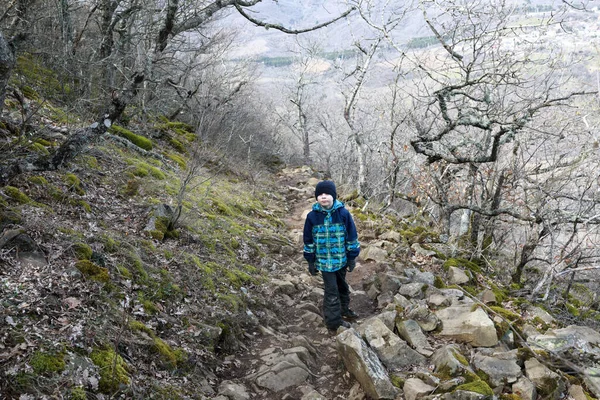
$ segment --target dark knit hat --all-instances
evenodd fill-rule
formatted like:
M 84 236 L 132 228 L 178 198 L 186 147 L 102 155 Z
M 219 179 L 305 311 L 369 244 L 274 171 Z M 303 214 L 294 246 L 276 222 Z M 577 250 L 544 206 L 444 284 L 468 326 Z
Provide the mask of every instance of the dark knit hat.
M 336 188 L 334 182 L 332 181 L 326 180 L 318 183 L 315 190 L 315 198 L 316 198 L 321 194 L 325 193 L 331 195 L 335 200 L 337 197 Z

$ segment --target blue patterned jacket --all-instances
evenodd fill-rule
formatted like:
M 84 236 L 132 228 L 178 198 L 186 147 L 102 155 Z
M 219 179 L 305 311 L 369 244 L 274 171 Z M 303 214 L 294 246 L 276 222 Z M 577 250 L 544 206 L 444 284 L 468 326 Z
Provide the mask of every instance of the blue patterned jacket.
M 331 210 L 324 210 L 318 202 L 313 205 L 312 210 L 307 216 L 304 227 L 303 235 L 304 245 L 304 257 L 309 263 L 314 261 L 318 270 L 328 272 L 334 272 L 346 266 L 348 259 L 354 259 L 359 255 L 360 249 L 356 227 L 350 213 L 341 201 L 335 200 Z

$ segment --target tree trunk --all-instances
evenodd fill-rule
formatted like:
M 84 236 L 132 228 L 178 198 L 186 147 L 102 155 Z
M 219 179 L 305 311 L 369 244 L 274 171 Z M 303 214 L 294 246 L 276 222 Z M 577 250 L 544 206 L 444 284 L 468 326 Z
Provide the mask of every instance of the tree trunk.
M 14 51 L 12 47 L 6 40 L 0 30 L 0 115 L 2 111 L 4 104 L 4 100 L 9 79 L 14 68 L 15 64 L 15 56 Z

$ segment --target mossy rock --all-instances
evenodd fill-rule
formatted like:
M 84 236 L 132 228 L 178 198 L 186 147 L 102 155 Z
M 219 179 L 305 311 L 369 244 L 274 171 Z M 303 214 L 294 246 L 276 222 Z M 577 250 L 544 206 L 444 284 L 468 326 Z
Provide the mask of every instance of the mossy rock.
M 10 224 L 20 224 L 22 220 L 22 218 L 21 214 L 16 212 L 12 210 L 4 209 L 5 210 L 0 210 L 0 231 L 6 226 Z
M 474 262 L 461 258 L 449 258 L 444 262 L 443 266 L 444 270 L 448 271 L 451 267 L 455 267 L 469 270 L 474 273 L 482 273 L 480 266 Z
M 492 396 L 494 395 L 493 391 L 489 385 L 485 381 L 481 380 L 475 380 L 475 381 L 457 386 L 454 391 L 468 391 L 480 394 L 487 396 Z
M 110 281 L 110 277 L 107 268 L 103 268 L 92 262 L 88 260 L 79 260 L 75 265 L 78 270 L 86 277 L 90 279 L 104 283 L 108 283 Z
M 27 195 L 17 188 L 12 186 L 5 186 L 3 190 L 4 190 L 4 193 L 14 201 L 19 204 L 26 204 L 31 203 L 31 200 Z
M 150 151 L 153 149 L 153 144 L 151 140 L 143 136 L 136 134 L 129 130 L 118 125 L 112 125 L 109 129 L 110 133 L 118 135 L 125 138 L 137 146 L 145 150 Z
M 48 375 L 62 372 L 65 368 L 65 361 L 64 359 L 65 355 L 63 352 L 57 353 L 48 353 L 37 351 L 39 352 L 35 352 L 29 361 L 29 365 L 33 368 L 34 373 L 41 375 Z
M 32 176 L 28 178 L 28 181 L 38 186 L 45 186 L 49 184 L 48 180 L 42 176 Z
M 85 195 L 85 192 L 82 187 L 80 179 L 74 174 L 73 173 L 69 173 L 65 175 L 64 180 L 67 185 L 69 190 L 74 192 L 80 195 Z
M 401 236 L 410 244 L 419 243 L 435 242 L 439 241 L 439 233 L 433 231 L 426 228 L 422 226 L 410 226 L 400 231 Z
M 84 243 L 78 242 L 73 245 L 73 250 L 77 259 L 80 260 L 90 260 L 92 257 L 93 252 L 92 248 L 88 245 Z
M 130 384 L 130 380 L 128 371 L 129 367 L 120 355 L 116 353 L 113 349 L 106 348 L 104 349 L 96 349 L 89 355 L 95 365 L 99 367 L 100 371 L 100 377 L 99 388 L 102 393 L 109 394 L 114 393 L 120 389 L 122 384 L 126 386 Z
M 168 344 L 158 337 L 154 337 L 153 344 L 153 348 L 160 356 L 163 361 L 166 362 L 167 366 L 171 368 L 175 368 L 186 360 L 186 356 L 184 351 L 180 349 L 173 350 Z
M 165 156 L 166 157 L 177 164 L 181 169 L 185 170 L 187 167 L 187 163 L 185 159 L 181 156 L 177 154 L 171 153 L 166 153 Z

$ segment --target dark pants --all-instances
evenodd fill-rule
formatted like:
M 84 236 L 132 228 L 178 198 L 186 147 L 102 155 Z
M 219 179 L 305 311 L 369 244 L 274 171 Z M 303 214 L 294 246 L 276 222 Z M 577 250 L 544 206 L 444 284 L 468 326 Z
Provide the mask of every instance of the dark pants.
M 324 283 L 324 292 L 323 311 L 324 321 L 328 329 L 336 329 L 342 324 L 342 313 L 348 310 L 350 299 L 350 293 L 349 286 L 345 280 L 347 268 L 345 267 L 335 272 L 322 272 L 322 275 Z

